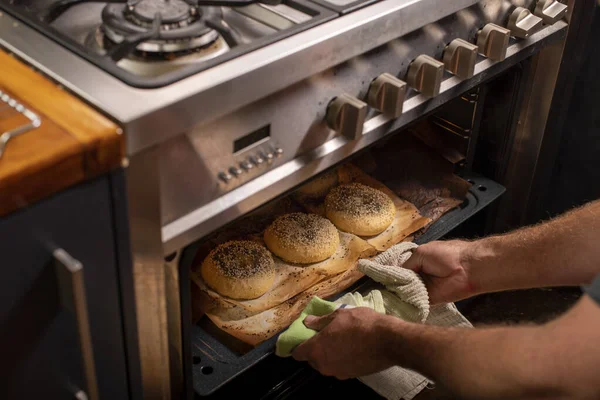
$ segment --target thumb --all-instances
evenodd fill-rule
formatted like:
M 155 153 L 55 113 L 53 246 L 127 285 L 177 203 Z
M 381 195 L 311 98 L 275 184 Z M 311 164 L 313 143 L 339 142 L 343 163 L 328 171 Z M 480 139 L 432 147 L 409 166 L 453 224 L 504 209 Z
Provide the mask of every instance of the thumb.
M 420 273 L 423 267 L 423 256 L 421 252 L 417 251 L 413 251 L 411 256 L 410 257 L 402 266 L 402 267 L 413 271 L 417 273 Z
M 309 315 L 305 318 L 303 322 L 306 327 L 317 331 L 321 331 L 323 329 L 332 321 L 334 317 L 334 313 L 332 313 L 327 315 L 318 317 L 318 316 Z

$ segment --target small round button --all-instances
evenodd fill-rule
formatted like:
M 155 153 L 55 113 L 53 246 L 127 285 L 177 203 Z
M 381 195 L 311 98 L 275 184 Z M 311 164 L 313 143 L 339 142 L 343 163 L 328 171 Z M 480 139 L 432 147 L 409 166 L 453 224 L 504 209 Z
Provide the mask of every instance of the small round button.
M 240 163 L 241 168 L 247 171 L 252 169 L 254 166 L 251 162 L 247 161 L 244 161 Z
M 260 155 L 256 157 L 253 162 L 258 166 L 259 166 L 264 163 L 264 158 Z
M 275 150 L 275 154 L 278 158 L 279 157 L 283 154 L 283 149 L 279 148 L 276 148 Z
M 236 177 L 242 174 L 243 172 L 242 170 L 236 167 L 231 167 L 229 170 L 229 171 L 232 175 Z
M 269 162 L 273 160 L 274 156 L 274 154 L 270 152 L 266 154 L 267 161 Z
M 218 175 L 218 176 L 221 180 L 225 182 L 229 182 L 232 178 L 233 177 L 229 174 L 225 172 L 220 172 Z

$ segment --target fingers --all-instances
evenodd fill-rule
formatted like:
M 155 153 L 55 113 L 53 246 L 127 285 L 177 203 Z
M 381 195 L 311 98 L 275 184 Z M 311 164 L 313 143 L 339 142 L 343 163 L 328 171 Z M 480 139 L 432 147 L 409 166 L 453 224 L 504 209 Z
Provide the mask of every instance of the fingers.
M 308 361 L 311 366 L 316 369 L 313 361 L 311 355 L 313 342 L 309 338 L 309 340 L 297 346 L 292 352 L 292 356 L 295 360 L 300 361 Z
M 308 328 L 318 331 L 320 331 L 326 327 L 335 317 L 335 312 L 327 315 L 319 317 L 310 315 L 304 319 L 304 325 Z
M 299 361 L 311 361 L 313 357 L 311 357 L 316 338 L 318 340 L 318 335 L 297 346 L 292 353 L 293 358 Z M 336 312 L 335 310 L 334 312 L 327 315 L 318 317 L 310 315 L 306 317 L 303 322 L 306 327 L 320 332 L 322 330 L 335 318 Z
M 419 251 L 419 249 L 416 249 L 412 254 L 410 258 L 406 261 L 402 267 L 408 269 L 409 269 L 417 273 L 421 272 L 423 268 L 423 264 L 424 258 L 422 252 Z

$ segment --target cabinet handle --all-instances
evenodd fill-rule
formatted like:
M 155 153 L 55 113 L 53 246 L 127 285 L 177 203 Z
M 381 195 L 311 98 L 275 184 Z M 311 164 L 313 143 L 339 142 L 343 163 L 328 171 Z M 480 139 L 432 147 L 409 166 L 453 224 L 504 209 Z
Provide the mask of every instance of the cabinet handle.
M 58 249 L 53 252 L 55 269 L 60 292 L 60 298 L 62 306 L 74 314 L 76 320 L 87 388 L 87 398 L 91 400 L 98 400 L 97 378 L 96 377 L 90 326 L 89 321 L 83 273 L 83 265 L 62 249 Z
M 20 126 L 10 130 L 0 133 L 0 158 L 1 158 L 8 143 L 12 138 L 30 131 L 41 126 L 41 119 L 39 115 L 28 109 L 0 89 L 0 106 L 4 103 L 24 116 L 29 120 L 29 123 Z

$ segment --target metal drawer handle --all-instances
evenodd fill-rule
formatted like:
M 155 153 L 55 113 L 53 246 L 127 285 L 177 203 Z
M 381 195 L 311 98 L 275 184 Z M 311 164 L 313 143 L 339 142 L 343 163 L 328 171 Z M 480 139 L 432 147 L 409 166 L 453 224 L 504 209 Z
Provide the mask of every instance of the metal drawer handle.
M 60 299 L 63 307 L 73 313 L 76 319 L 87 388 L 87 398 L 94 400 L 98 399 L 97 383 L 90 329 L 83 275 L 83 265 L 77 260 L 71 257 L 67 252 L 62 249 L 58 249 L 53 252 L 55 263 L 55 269 L 60 291 Z M 81 399 L 81 392 L 77 394 Z
M 0 104 L 5 103 L 19 113 L 25 116 L 30 121 L 29 123 L 0 134 L 0 159 L 1 159 L 7 144 L 12 138 L 27 132 L 40 126 L 41 126 L 41 118 L 35 113 L 25 107 L 0 89 Z

